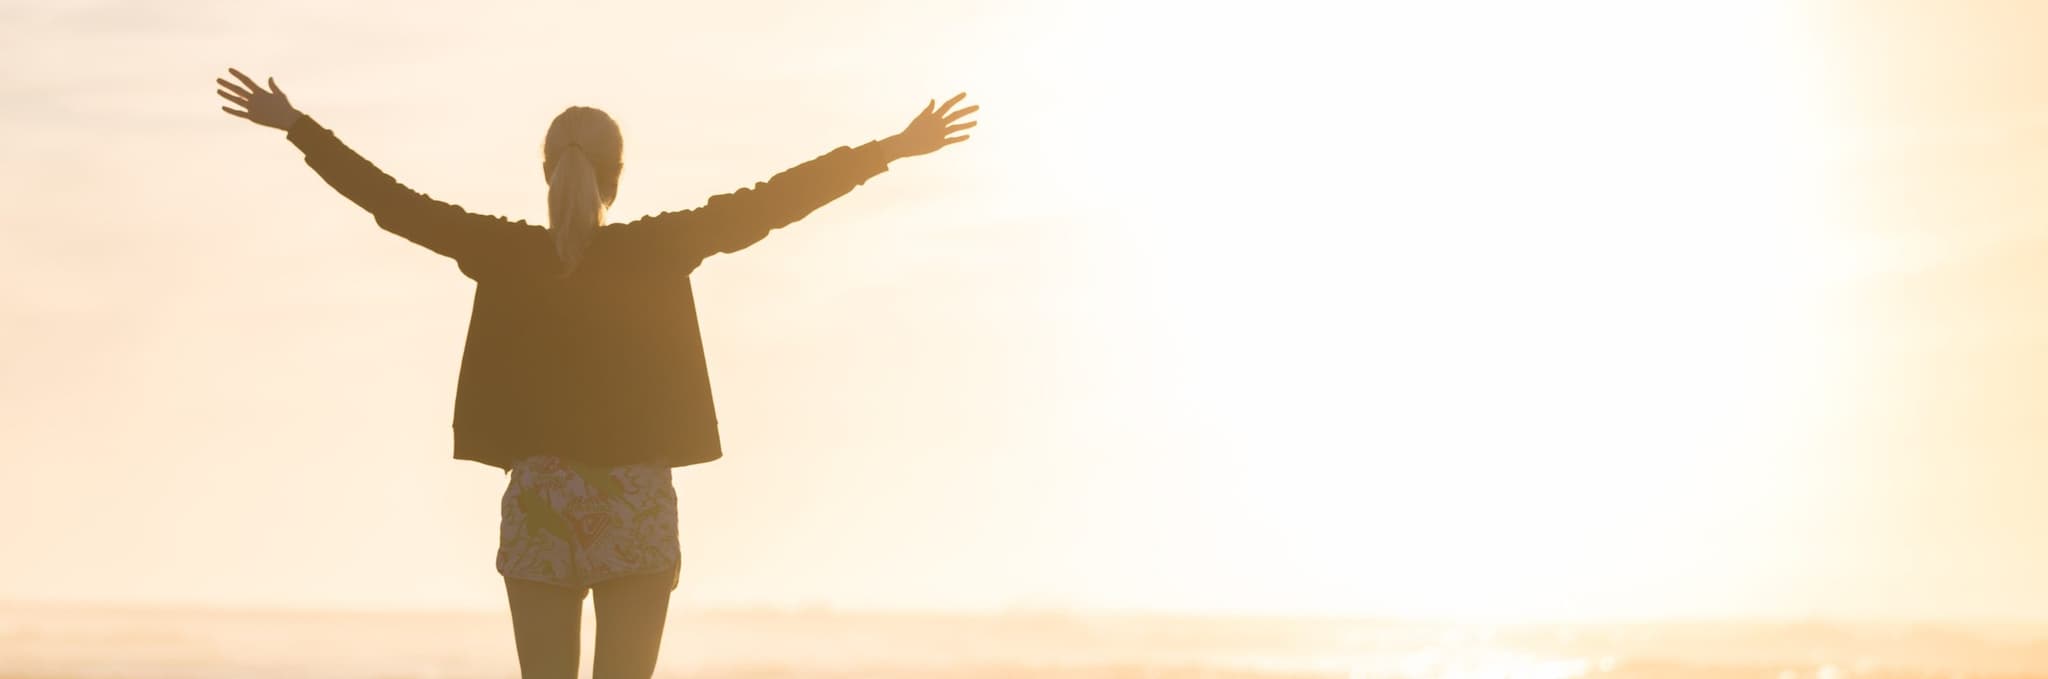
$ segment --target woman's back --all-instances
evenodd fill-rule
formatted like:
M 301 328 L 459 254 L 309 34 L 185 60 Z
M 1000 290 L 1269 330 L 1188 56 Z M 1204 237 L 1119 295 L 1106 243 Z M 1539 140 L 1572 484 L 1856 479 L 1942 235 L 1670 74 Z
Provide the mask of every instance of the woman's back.
M 404 188 L 307 116 L 294 124 L 287 137 L 305 153 L 306 162 L 335 189 L 372 212 L 380 226 L 452 259 L 478 284 L 458 385 L 453 426 L 456 458 L 507 468 L 529 454 L 565 455 L 594 464 L 653 462 L 679 467 L 717 459 L 722 453 L 689 275 L 706 256 L 738 250 L 799 219 L 887 169 L 888 152 L 877 143 L 837 149 L 749 188 L 714 197 L 697 209 L 664 213 L 597 229 L 573 266 L 560 258 L 557 239 L 542 227 L 466 211 Z
M 463 266 L 478 281 L 457 391 L 454 423 L 455 457 L 506 468 L 527 455 L 550 454 L 602 465 L 655 461 L 672 467 L 707 462 L 721 456 L 708 372 L 688 274 L 636 261 L 629 238 L 613 238 L 606 228 L 593 240 L 576 272 L 557 276 L 553 241 L 536 227 L 535 237 L 514 243 L 498 254 L 514 261 Z

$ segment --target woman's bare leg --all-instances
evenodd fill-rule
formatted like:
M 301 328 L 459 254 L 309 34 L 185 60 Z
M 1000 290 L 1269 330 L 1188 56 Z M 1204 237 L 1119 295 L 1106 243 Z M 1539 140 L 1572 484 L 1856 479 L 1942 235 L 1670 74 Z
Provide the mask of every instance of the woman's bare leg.
M 505 579 L 522 679 L 576 679 L 579 667 L 581 625 L 584 590 L 507 577 Z
M 596 618 L 596 634 L 593 679 L 648 679 L 655 669 L 670 599 L 676 576 L 674 570 L 659 573 L 636 575 L 600 582 L 593 587 Z

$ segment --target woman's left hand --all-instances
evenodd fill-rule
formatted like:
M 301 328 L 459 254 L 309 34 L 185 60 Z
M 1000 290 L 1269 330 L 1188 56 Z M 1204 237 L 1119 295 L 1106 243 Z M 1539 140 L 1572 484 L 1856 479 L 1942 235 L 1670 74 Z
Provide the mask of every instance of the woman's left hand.
M 220 96 L 241 107 L 243 111 L 227 105 L 221 108 L 227 113 L 265 126 L 287 131 L 302 115 L 291 104 L 273 78 L 269 79 L 270 91 L 266 91 L 252 79 L 231 67 L 229 73 L 240 81 L 241 86 L 222 78 L 216 81 L 221 88 L 217 91 Z

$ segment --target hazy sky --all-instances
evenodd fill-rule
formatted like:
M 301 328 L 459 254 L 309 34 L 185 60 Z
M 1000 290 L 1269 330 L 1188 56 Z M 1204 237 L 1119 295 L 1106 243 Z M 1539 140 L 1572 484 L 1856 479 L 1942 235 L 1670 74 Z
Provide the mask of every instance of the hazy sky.
M 500 608 L 503 589 L 492 567 L 502 473 L 449 457 L 454 380 L 473 287 L 450 262 L 388 234 L 319 181 L 280 134 L 222 115 L 210 81 L 230 65 L 280 82 L 296 103 L 404 183 L 475 211 L 542 220 L 539 144 L 550 116 L 572 103 L 602 107 L 622 122 L 628 156 L 615 219 L 692 206 L 829 150 L 894 133 L 929 99 L 965 89 L 984 108 L 972 142 L 911 160 L 746 252 L 713 258 L 694 274 L 728 458 L 681 471 L 685 605 L 819 605 L 891 608 L 1063 607 L 1497 617 L 1744 615 L 1951 618 L 2036 616 L 2048 607 L 2048 458 L 2046 275 L 2039 183 L 2048 173 L 2048 52 L 2031 32 L 2048 14 L 2023 4 L 1513 2 L 1259 3 L 1256 10 L 1179 9 L 1124 3 L 303 3 L 0 3 L 0 283 L 1 513 L 9 517 L 0 598 L 303 606 Z

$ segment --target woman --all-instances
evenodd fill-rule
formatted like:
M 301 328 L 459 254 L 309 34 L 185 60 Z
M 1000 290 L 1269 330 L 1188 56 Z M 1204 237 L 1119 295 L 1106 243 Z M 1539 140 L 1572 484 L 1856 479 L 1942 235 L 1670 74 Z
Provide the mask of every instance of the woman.
M 542 170 L 549 188 L 547 227 L 468 212 L 404 187 L 344 145 L 330 131 L 294 108 L 272 78 L 267 89 L 232 68 L 233 81 L 217 79 L 228 114 L 285 131 L 311 168 L 343 196 L 368 211 L 381 227 L 452 259 L 477 286 L 456 395 L 453 429 L 454 456 L 508 470 L 496 566 L 505 579 L 522 676 L 531 679 L 576 676 L 583 596 L 593 591 L 597 622 L 594 677 L 648 677 L 653 672 L 670 594 L 679 580 L 676 502 L 670 469 L 721 457 L 716 421 L 688 275 L 706 256 L 739 250 L 852 190 L 898 159 L 925 154 L 969 137 L 954 134 L 977 125 L 959 120 L 979 107 L 953 108 L 965 95 L 927 106 L 901 133 L 855 147 L 841 147 L 749 188 L 712 198 L 702 207 L 606 225 L 604 213 L 615 197 L 622 165 L 621 132 L 609 116 L 594 108 L 570 107 L 555 118 L 544 140 Z

